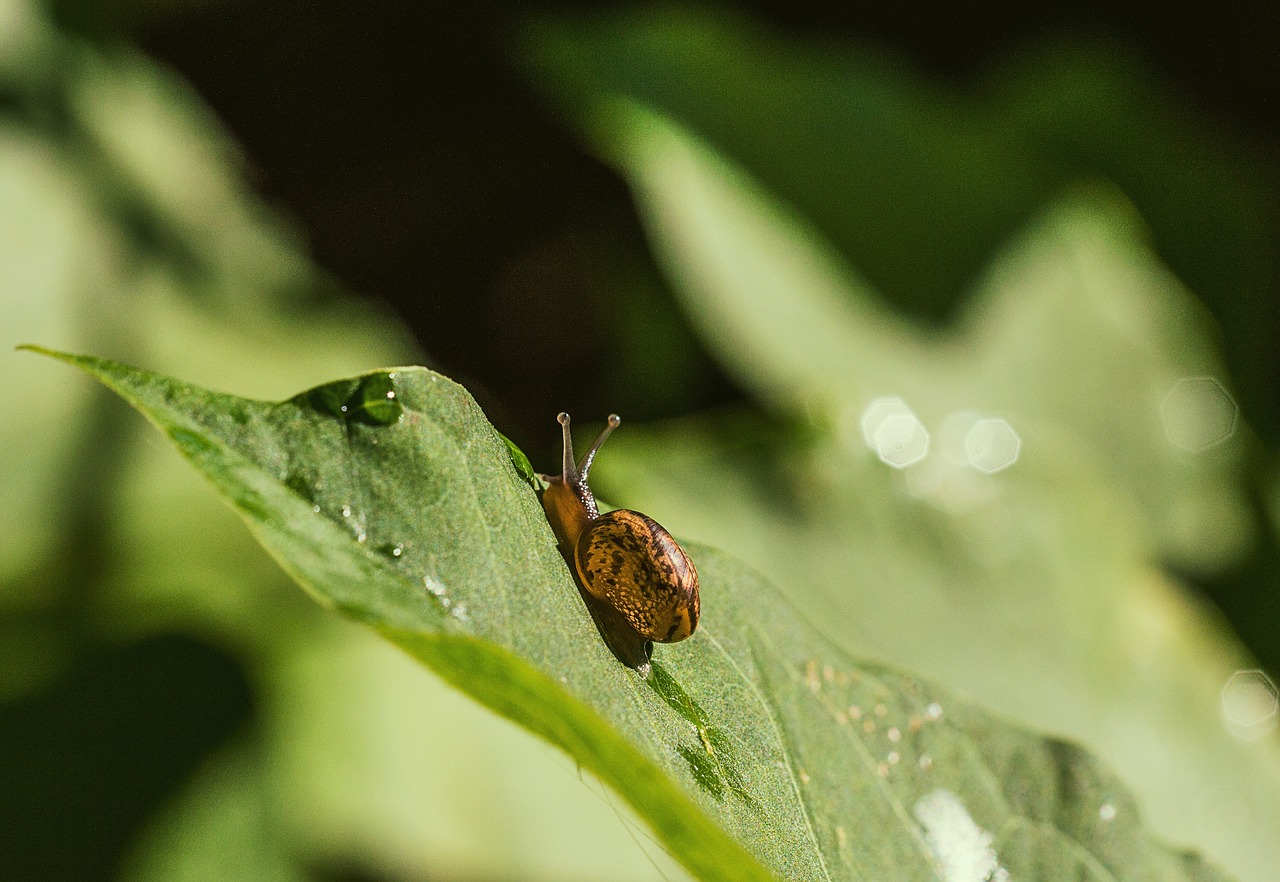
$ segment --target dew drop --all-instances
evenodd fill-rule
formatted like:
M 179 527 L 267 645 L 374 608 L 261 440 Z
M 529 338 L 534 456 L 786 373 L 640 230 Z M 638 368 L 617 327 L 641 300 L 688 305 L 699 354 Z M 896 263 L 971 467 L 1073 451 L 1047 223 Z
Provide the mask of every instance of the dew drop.
M 900 754 L 896 751 L 891 751 L 886 758 L 887 762 L 891 765 L 896 765 L 900 760 Z
M 926 709 L 925 714 L 928 719 L 932 721 L 935 721 L 941 718 L 943 714 L 943 710 L 940 704 L 933 702 Z
M 918 760 L 918 764 L 921 770 L 928 771 L 932 769 L 933 765 L 933 759 L 928 753 L 922 753 Z
M 335 417 L 342 416 L 344 400 L 346 396 L 345 383 L 333 383 L 315 388 L 300 397 L 321 413 Z
M 351 516 L 352 512 L 350 505 L 344 504 L 341 509 L 342 517 L 347 518 Z
M 397 397 L 391 374 L 379 373 L 369 375 L 361 379 L 359 385 L 347 403 L 353 414 L 352 418 L 373 425 L 388 425 L 397 421 L 403 412 L 403 406 Z
M 376 546 L 375 550 L 387 557 L 394 559 L 400 558 L 403 552 L 403 546 L 398 544 L 394 545 L 389 543 L 383 543 Z
M 886 734 L 889 741 L 896 743 L 900 741 L 901 737 L 901 731 L 896 727 L 891 727 Z
M 349 380 L 320 387 L 305 394 L 305 399 L 314 407 L 321 412 L 353 422 L 371 425 L 386 425 L 396 422 L 403 413 L 403 406 L 394 386 L 394 374 L 380 373 L 362 377 L 353 387 Z
M 1099 817 L 1105 822 L 1109 822 L 1115 819 L 1117 812 L 1115 806 L 1109 803 L 1105 803 L 1099 807 Z

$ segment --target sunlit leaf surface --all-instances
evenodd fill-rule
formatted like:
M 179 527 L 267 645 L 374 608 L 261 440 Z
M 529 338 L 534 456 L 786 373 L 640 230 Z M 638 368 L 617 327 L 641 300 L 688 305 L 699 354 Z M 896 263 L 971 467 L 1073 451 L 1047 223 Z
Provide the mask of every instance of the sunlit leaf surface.
M 682 52 L 678 40 L 650 42 L 631 33 L 606 46 L 549 40 L 552 71 L 591 70 L 574 88 L 579 122 L 632 185 L 653 245 L 690 317 L 726 368 L 772 412 L 806 427 L 806 444 L 772 439 L 758 420 L 715 414 L 623 440 L 596 473 L 599 485 L 642 507 L 671 512 L 669 525 L 741 556 L 816 611 L 822 627 L 844 648 L 928 673 L 1034 725 L 1080 738 L 1126 772 L 1156 830 L 1203 848 L 1248 878 L 1266 882 L 1280 857 L 1272 830 L 1280 820 L 1280 753 L 1273 742 L 1244 744 L 1223 725 L 1219 693 L 1235 668 L 1255 666 L 1220 621 L 1159 569 L 1162 562 L 1210 570 L 1236 561 L 1253 537 L 1241 472 L 1244 432 L 1199 304 L 1152 254 L 1141 222 L 1118 192 L 1096 183 L 1059 193 L 979 276 L 954 327 L 927 330 L 891 311 L 844 252 L 851 220 L 827 217 L 821 195 L 796 189 L 777 165 L 784 157 L 719 120 L 698 85 L 685 92 L 638 72 L 659 70 L 680 83 L 704 62 Z M 805 76 L 784 66 L 763 78 L 776 90 Z M 731 28 L 720 35 L 729 58 L 748 52 Z M 806 117 L 811 134 L 838 152 L 843 142 Z M 675 16 L 654 24 L 680 34 L 688 24 Z M 867 126 L 884 114 L 863 106 Z
M 1224 879 L 1201 861 L 1152 842 L 1120 782 L 1076 747 L 1009 726 L 913 677 L 856 662 L 819 635 L 757 575 L 721 553 L 694 546 L 703 586 L 703 626 L 689 642 L 660 649 L 647 680 L 619 664 L 605 649 L 578 597 L 533 493 L 506 445 L 462 388 L 423 368 L 403 368 L 335 382 L 275 405 L 222 395 L 101 359 L 65 355 L 136 405 L 223 494 L 277 561 L 321 602 L 371 626 L 469 694 L 562 748 L 609 783 L 649 821 L 658 837 L 695 873 L 706 879 L 767 878 L 760 864 L 789 879 Z

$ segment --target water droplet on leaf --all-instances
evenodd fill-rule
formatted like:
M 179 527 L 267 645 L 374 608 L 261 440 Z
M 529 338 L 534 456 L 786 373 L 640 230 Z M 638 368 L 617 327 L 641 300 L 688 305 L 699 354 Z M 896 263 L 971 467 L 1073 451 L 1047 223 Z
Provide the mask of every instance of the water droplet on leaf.
M 373 374 L 362 378 L 354 393 L 346 403 L 349 410 L 349 418 L 374 425 L 388 425 L 397 421 L 403 412 L 403 406 L 397 396 L 391 374 Z

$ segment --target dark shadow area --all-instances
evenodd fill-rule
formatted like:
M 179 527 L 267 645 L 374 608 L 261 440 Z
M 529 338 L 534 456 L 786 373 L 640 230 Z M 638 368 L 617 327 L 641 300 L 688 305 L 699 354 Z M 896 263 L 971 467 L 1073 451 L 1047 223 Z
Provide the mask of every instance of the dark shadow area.
M 187 77 L 243 144 L 262 191 L 300 220 L 317 259 L 358 293 L 393 306 L 409 323 L 435 366 L 473 390 L 486 410 L 535 461 L 554 452 L 537 431 L 548 412 L 619 412 L 636 421 L 694 412 L 741 396 L 702 350 L 652 268 L 626 186 L 575 141 L 513 67 L 509 42 L 517 23 L 543 13 L 587 8 L 578 4 L 496 2 L 427 8 L 385 0 L 358 5 L 284 1 L 207 3 L 135 28 L 145 47 Z M 1274 6 L 1255 0 L 1204 16 L 1151 3 L 993 3 L 909 16 L 893 4 L 780 3 L 773 0 L 728 7 L 801 37 L 882 45 L 939 76 L 968 78 L 1005 52 L 1051 35 L 1099 36 L 1133 46 L 1223 125 L 1275 141 L 1280 103 L 1280 18 Z M 619 290 L 619 264 L 633 267 L 631 282 Z
M 254 711 L 250 687 L 238 663 L 220 649 L 171 633 L 136 643 L 88 652 L 49 687 L 16 703 L 0 706 L 0 878 L 7 880 L 106 880 L 115 878 L 120 860 L 155 812 L 171 800 L 208 756 L 246 726 Z

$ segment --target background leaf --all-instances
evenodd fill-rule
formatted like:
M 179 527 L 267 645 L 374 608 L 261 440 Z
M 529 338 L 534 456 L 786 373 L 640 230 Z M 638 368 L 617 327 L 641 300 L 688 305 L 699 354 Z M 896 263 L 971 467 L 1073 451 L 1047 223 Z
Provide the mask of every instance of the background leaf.
M 1268 829 L 1280 821 L 1280 752 L 1274 742 L 1242 744 L 1223 726 L 1220 693 L 1234 671 L 1255 665 L 1212 611 L 1159 569 L 1164 562 L 1202 573 L 1232 565 L 1254 540 L 1254 521 L 1243 464 L 1246 443 L 1205 313 L 1149 249 L 1146 230 L 1120 194 L 1096 183 L 1067 189 L 1010 242 L 968 293 L 954 327 L 930 331 L 891 312 L 848 255 L 866 246 L 821 212 L 831 193 L 799 192 L 779 177 L 779 157 L 706 110 L 705 84 L 684 89 L 636 74 L 658 68 L 681 84 L 700 61 L 684 56 L 673 32 L 700 43 L 706 23 L 660 17 L 609 42 L 584 52 L 601 66 L 577 82 L 577 120 L 631 183 L 656 252 L 692 320 L 726 368 L 779 419 L 806 426 L 804 449 L 773 440 L 767 422 L 748 416 L 700 417 L 619 444 L 623 454 L 602 462 L 597 482 L 649 510 L 670 511 L 673 528 L 737 553 L 818 610 L 839 645 L 945 680 L 1031 725 L 1078 737 L 1126 771 L 1156 829 L 1175 840 L 1195 842 L 1247 878 L 1266 879 L 1280 858 Z M 919 459 L 889 467 L 866 435 L 868 419 L 887 397 L 912 416 L 922 444 Z M 1213 392 L 1184 415 L 1194 423 L 1226 414 L 1213 443 L 1193 450 L 1176 442 L 1178 391 L 1189 378 Z M 555 33 L 544 51 L 555 75 L 581 68 L 580 45 Z M 978 424 L 1007 433 L 1008 456 L 992 466 L 973 453 Z M 760 48 L 730 27 L 716 32 L 722 50 L 738 62 Z M 788 88 L 799 74 L 784 65 L 761 76 L 766 90 Z M 665 451 L 678 448 L 702 452 L 671 464 Z M 852 192 L 848 180 L 834 176 L 834 192 Z
M 694 548 L 703 582 L 705 618 L 696 638 L 658 654 L 651 677 L 641 679 L 609 656 L 582 607 L 533 493 L 513 465 L 508 449 L 462 388 L 423 368 L 396 369 L 330 384 L 275 405 L 220 395 L 100 359 L 58 356 L 94 374 L 144 412 L 231 503 L 280 563 L 322 602 L 374 627 L 468 693 L 559 746 L 610 783 L 648 819 L 659 838 L 702 878 L 765 878 L 734 838 L 786 878 L 960 878 L 966 860 L 986 877 L 1074 878 L 1086 872 L 1168 879 L 1222 879 L 1199 860 L 1174 854 L 1148 840 L 1122 786 L 1079 749 L 1005 725 L 910 676 L 855 663 L 810 628 L 746 568 L 707 548 Z
M 1197 109 L 1171 96 L 1147 61 L 1106 39 L 1062 39 L 994 57 L 969 76 L 937 81 L 876 45 L 854 38 L 838 41 L 782 32 L 732 10 L 673 7 L 542 18 L 524 34 L 523 59 L 550 100 L 607 142 L 610 134 L 595 115 L 604 96 L 657 110 L 736 164 L 823 234 L 833 250 L 858 269 L 881 298 L 924 326 L 937 327 L 954 318 L 996 249 L 1041 212 L 1046 202 L 1081 180 L 1104 179 L 1121 188 L 1142 214 L 1158 252 L 1213 309 L 1224 330 L 1221 340 L 1251 419 L 1268 438 L 1275 436 L 1278 391 L 1270 291 L 1280 277 L 1280 191 L 1264 144 L 1250 145 L 1212 128 Z

